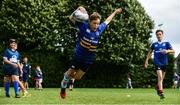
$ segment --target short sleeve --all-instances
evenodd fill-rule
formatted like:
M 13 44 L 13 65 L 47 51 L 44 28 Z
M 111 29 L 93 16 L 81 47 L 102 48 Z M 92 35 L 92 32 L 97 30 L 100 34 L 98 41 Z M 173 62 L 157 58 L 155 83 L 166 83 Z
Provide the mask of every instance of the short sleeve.
M 166 44 L 167 49 L 172 49 L 172 47 L 170 43 L 168 41 Z
M 154 42 L 151 46 L 151 50 L 154 50 Z
M 86 24 L 86 22 L 76 22 L 75 25 L 79 30 L 83 30 Z
M 107 25 L 105 23 L 101 23 L 98 28 L 99 28 L 100 34 L 105 30 Z
M 8 58 L 9 54 L 8 55 L 8 50 L 7 48 L 4 52 L 3 57 L 4 57 Z
M 18 62 L 20 62 L 21 56 L 18 52 L 18 57 L 17 58 Z

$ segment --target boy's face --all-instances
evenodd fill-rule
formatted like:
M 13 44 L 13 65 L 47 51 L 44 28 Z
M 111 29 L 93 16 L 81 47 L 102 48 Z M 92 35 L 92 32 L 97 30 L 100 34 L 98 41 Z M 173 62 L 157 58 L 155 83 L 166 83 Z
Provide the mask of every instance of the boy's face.
M 29 59 L 25 58 L 23 60 L 26 64 L 28 60 Z
M 163 33 L 162 32 L 158 32 L 157 34 L 156 32 L 156 36 L 158 40 L 158 41 L 162 41 L 163 39 Z
M 10 42 L 10 47 L 11 49 L 16 50 L 17 48 L 17 43 L 16 42 L 12 42 L 11 44 Z
M 98 19 L 90 21 L 90 26 L 93 31 L 96 31 L 100 23 L 100 19 Z
M 38 66 L 35 68 L 38 70 L 40 70 L 40 67 Z

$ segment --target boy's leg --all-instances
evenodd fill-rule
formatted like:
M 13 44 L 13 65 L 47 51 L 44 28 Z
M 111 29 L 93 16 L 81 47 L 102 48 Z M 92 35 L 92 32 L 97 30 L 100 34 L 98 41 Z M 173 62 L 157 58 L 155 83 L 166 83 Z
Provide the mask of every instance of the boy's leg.
M 5 93 L 6 97 L 10 97 L 10 92 L 9 91 L 12 78 L 11 77 L 12 73 L 10 68 L 8 68 L 5 66 L 3 66 L 4 80 L 4 85 Z
M 83 70 L 84 70 L 88 71 L 87 70 L 90 64 L 84 64 L 81 62 L 74 62 L 70 69 L 65 73 L 64 72 L 64 77 L 61 83 L 61 90 L 60 95 L 62 99 L 63 97 L 63 100 L 66 96 L 66 89 L 67 85 L 69 82 L 69 80 L 73 78 L 78 80 L 82 78 L 82 77 L 85 73 Z M 80 70 L 78 70 L 79 68 Z M 82 70 L 80 69 L 84 69 Z
M 85 73 L 83 70 L 78 70 L 75 75 L 74 78 L 78 80 L 80 80 Z
M 75 74 L 76 74 L 75 70 L 74 70 L 70 68 L 67 72 L 64 73 L 64 75 L 63 79 L 61 83 L 61 88 L 66 88 L 68 83 L 69 83 L 69 80 L 73 78 L 74 78 Z
M 129 81 L 130 89 L 133 89 L 131 81 L 130 83 Z
M 42 79 L 39 79 L 39 89 L 42 89 Z
M 69 82 L 69 80 L 73 78 L 75 74 L 76 73 L 74 69 L 70 68 L 69 70 L 64 73 L 64 76 L 62 81 L 61 82 L 61 90 L 60 95 L 62 99 L 63 97 L 63 100 L 66 96 L 66 91 L 67 85 Z
M 29 89 L 29 85 L 27 81 L 26 86 L 26 88 Z
M 40 89 L 40 79 L 38 79 L 37 82 L 37 89 Z
M 23 85 L 26 90 L 27 88 L 27 82 L 23 81 Z
M 129 86 L 128 81 L 126 84 L 126 87 L 128 90 Z
M 174 89 L 178 88 L 177 87 L 177 85 L 178 81 L 174 81 Z
M 23 82 L 19 80 L 18 82 L 20 87 L 22 91 L 25 91 L 27 89 L 24 87 L 24 83 Z
M 10 95 L 9 90 L 11 81 L 11 77 L 7 76 L 5 76 L 4 79 L 4 85 L 6 97 L 10 97 Z
M 20 78 L 16 75 L 12 75 L 12 79 L 15 93 L 15 97 L 18 98 L 20 98 L 19 93 L 18 86 L 19 88 L 19 82 L 18 84 L 19 79 L 17 78 Z
M 23 83 L 19 80 L 18 82 L 20 87 L 21 88 L 23 93 L 23 97 L 26 97 L 28 93 L 26 88 L 25 88 Z
M 40 80 L 36 79 L 35 84 L 35 89 L 38 89 L 39 88 L 38 84 L 39 86 L 39 81 Z
M 165 72 L 161 70 L 157 70 L 158 80 L 158 88 L 157 92 L 158 90 L 158 95 L 159 95 L 161 99 L 166 98 L 164 97 L 163 88 L 163 80 L 165 76 Z
M 72 91 L 74 86 L 74 83 L 75 79 L 70 79 L 69 84 L 69 90 Z
M 25 84 L 23 84 L 25 89 L 27 90 L 28 88 L 28 78 L 29 78 L 27 74 L 25 74 L 23 78 L 23 83 Z
M 158 86 L 159 90 L 163 90 L 162 83 L 163 79 L 162 72 L 161 70 L 157 70 L 158 82 Z

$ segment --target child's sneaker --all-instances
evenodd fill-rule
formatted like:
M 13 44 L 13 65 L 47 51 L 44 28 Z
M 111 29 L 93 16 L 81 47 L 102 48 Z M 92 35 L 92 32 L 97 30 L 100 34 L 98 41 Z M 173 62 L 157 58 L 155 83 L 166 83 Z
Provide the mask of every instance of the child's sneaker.
M 66 89 L 65 88 L 61 88 L 61 90 L 60 95 L 62 99 L 65 99 L 66 97 Z
M 165 98 L 164 93 L 160 93 L 160 95 L 159 93 L 160 99 L 164 99 Z
M 17 94 L 16 93 L 15 98 L 20 98 L 19 94 Z
M 10 98 L 12 97 L 8 94 L 6 94 L 6 97 Z
M 23 91 L 23 96 L 21 97 L 27 97 L 28 93 L 26 90 L 24 93 Z
M 155 91 L 156 90 L 158 97 L 160 94 L 160 93 L 158 85 L 155 87 Z

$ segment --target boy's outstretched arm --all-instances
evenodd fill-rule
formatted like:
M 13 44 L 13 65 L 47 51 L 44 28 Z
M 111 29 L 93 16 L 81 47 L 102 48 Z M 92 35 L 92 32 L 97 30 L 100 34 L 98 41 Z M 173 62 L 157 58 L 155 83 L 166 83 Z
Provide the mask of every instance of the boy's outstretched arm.
M 122 12 L 122 10 L 123 9 L 119 8 L 115 10 L 104 22 L 106 25 L 110 23 L 113 17 L 117 14 Z

